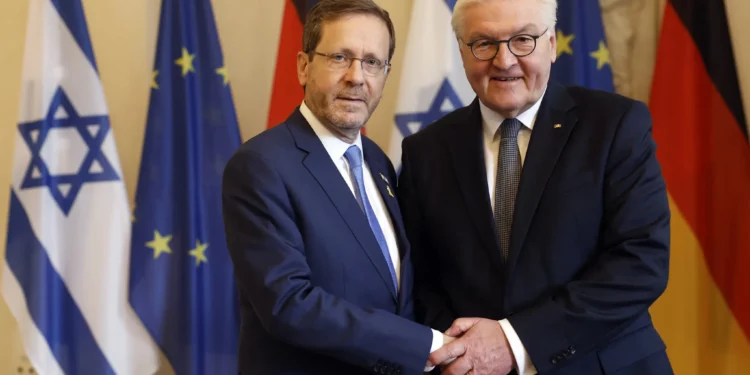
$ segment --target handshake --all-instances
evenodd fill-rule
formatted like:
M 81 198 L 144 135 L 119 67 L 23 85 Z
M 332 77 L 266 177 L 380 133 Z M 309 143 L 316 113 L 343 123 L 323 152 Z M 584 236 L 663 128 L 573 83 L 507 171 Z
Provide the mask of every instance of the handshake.
M 429 371 L 436 366 L 440 366 L 442 375 L 455 375 L 506 374 L 511 372 L 517 364 L 503 329 L 498 321 L 479 318 L 461 318 L 456 320 L 448 330 L 443 333 L 443 346 L 431 353 L 426 366 Z

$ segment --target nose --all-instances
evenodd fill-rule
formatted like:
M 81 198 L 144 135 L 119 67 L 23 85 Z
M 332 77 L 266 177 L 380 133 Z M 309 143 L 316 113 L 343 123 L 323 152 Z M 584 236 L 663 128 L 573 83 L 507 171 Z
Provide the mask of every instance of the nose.
M 501 44 L 497 54 L 493 60 L 493 65 L 502 70 L 507 70 L 509 69 L 518 62 L 518 58 L 511 52 L 506 44 Z
M 345 79 L 353 85 L 361 85 L 364 81 L 364 74 L 361 60 L 356 59 L 352 59 L 352 63 L 346 72 Z

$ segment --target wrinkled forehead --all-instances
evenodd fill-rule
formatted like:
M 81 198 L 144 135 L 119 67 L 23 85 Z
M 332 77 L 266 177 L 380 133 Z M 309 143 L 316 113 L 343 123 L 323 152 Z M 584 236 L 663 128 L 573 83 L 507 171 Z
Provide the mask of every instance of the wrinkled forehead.
M 387 59 L 389 50 L 390 36 L 387 26 L 381 19 L 372 15 L 364 14 L 352 14 L 342 16 L 335 19 L 325 21 L 321 28 L 321 38 L 318 44 L 318 49 L 325 50 L 324 53 L 344 53 L 351 56 L 360 57 L 373 57 L 381 59 Z
M 526 34 L 539 35 L 547 29 L 548 18 L 546 12 L 549 11 L 540 0 L 491 0 L 475 2 L 467 5 L 463 12 L 460 29 L 463 38 L 489 37 L 495 39 L 503 39 L 519 34 Z

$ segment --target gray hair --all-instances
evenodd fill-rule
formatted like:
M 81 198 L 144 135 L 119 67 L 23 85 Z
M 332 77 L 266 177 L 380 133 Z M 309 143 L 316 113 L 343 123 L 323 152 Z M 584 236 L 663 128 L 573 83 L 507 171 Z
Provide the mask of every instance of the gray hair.
M 453 10 L 451 23 L 454 33 L 458 36 L 461 31 L 465 11 L 472 5 L 491 1 L 493 0 L 457 0 Z M 554 34 L 555 30 L 557 9 L 557 0 L 538 0 L 546 10 L 544 17 L 543 24 Z

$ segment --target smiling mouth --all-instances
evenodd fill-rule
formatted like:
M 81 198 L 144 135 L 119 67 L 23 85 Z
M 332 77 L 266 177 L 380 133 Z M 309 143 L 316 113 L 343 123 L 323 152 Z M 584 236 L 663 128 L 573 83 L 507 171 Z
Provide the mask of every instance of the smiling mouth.
M 504 82 L 511 82 L 523 79 L 520 77 L 493 77 L 492 80 Z

